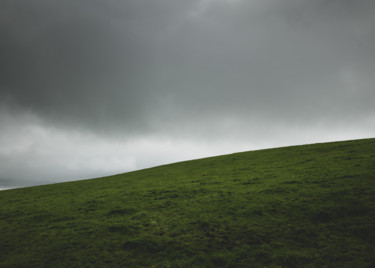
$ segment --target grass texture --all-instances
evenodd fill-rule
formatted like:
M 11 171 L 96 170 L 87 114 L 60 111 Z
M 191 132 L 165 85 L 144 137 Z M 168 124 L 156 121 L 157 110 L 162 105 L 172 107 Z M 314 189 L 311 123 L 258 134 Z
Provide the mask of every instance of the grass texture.
M 375 139 L 360 140 L 287 147 L 239 153 L 183 162 L 102 178 L 4 191 L 0 191 L 0 267 L 375 267 Z

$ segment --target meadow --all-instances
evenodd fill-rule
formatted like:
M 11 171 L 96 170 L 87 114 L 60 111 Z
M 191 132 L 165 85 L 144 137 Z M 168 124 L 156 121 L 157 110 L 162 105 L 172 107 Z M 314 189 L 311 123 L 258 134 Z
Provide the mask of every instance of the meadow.
M 296 146 L 238 153 L 171 164 L 102 178 L 0 191 L 0 267 L 375 267 L 375 139 L 359 140 Z

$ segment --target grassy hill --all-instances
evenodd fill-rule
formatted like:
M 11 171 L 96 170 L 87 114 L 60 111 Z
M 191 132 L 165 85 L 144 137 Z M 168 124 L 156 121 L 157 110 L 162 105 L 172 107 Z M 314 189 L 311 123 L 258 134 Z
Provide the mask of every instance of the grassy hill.
M 239 153 L 172 164 L 104 178 L 10 190 L 0 192 L 0 267 L 138 267 L 143 266 L 166 267 L 375 267 L 375 139 L 360 140 L 290 147 Z

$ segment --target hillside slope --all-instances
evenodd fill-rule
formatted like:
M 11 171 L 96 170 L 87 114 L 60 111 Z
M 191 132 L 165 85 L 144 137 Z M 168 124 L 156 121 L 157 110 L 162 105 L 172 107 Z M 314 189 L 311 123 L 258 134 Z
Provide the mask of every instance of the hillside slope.
M 137 267 L 144 266 L 167 267 L 366 267 L 375 267 L 375 139 L 360 140 L 289 147 L 240 153 L 172 164 L 104 178 L 10 190 L 0 192 L 0 267 Z

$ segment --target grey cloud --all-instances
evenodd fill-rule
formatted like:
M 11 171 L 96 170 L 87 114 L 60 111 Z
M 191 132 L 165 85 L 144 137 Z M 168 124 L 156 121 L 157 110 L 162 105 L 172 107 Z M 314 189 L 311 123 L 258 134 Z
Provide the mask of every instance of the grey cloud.
M 212 118 L 220 118 L 221 113 L 230 114 L 236 117 L 256 117 L 271 121 L 284 120 L 301 122 L 312 119 L 322 120 L 323 117 L 332 120 L 338 120 L 344 116 L 360 115 L 373 109 L 370 101 L 375 96 L 372 89 L 373 79 L 365 71 L 373 70 L 373 66 L 364 64 L 364 59 L 374 59 L 373 48 L 369 46 L 367 51 L 361 49 L 357 43 L 367 39 L 367 45 L 373 44 L 371 32 L 359 33 L 349 25 L 358 23 L 359 28 L 370 27 L 373 21 L 358 22 L 352 18 L 347 22 L 341 18 L 323 16 L 320 8 L 314 6 L 304 12 L 315 18 L 309 27 L 299 24 L 300 20 L 296 18 L 292 24 L 287 17 L 297 3 L 285 7 L 278 3 L 279 9 L 269 6 L 262 7 L 264 12 L 256 15 L 248 0 L 249 8 L 243 10 L 240 17 L 237 13 L 222 17 L 223 10 L 213 14 L 208 12 L 208 18 L 193 20 L 183 27 L 168 40 L 173 45 L 167 46 L 159 61 L 161 67 L 159 78 L 164 76 L 165 88 L 178 87 L 182 90 L 169 92 L 176 100 L 177 106 L 198 111 L 202 111 L 204 115 L 213 112 Z M 352 75 L 356 81 L 354 85 L 346 85 L 345 75 Z M 278 1 L 284 4 L 291 4 L 291 1 Z M 183 99 L 182 103 L 177 102 L 179 97 Z M 298 1 L 303 3 L 308 7 L 308 2 Z M 354 88 L 346 90 L 347 86 Z
M 115 130 L 125 134 L 150 132 L 162 129 L 164 122 L 193 123 L 197 117 L 219 123 L 222 116 L 261 118 L 265 120 L 285 120 L 298 122 L 324 118 L 335 120 L 343 116 L 360 115 L 372 111 L 371 101 L 374 97 L 372 74 L 374 70 L 374 1 L 297 1 L 293 0 L 275 1 L 204 1 L 176 1 L 160 0 L 156 1 L 34 1 L 2 1 L 1 32 L 6 41 L 1 48 L 1 95 L 23 107 L 31 108 L 42 117 L 99 132 Z M 347 79 L 352 80 L 352 89 L 345 89 Z
M 44 117 L 49 117 L 53 120 L 66 121 L 93 128 L 97 125 L 110 128 L 119 125 L 126 125 L 129 131 L 145 124 L 144 118 L 149 111 L 145 111 L 144 107 L 152 107 L 152 94 L 144 84 L 150 75 L 149 63 L 152 58 L 151 46 L 160 28 L 164 28 L 170 16 L 166 16 L 169 8 L 175 8 L 177 13 L 182 3 L 175 4 L 171 1 L 158 1 L 148 3 L 140 1 L 109 1 L 33 1 L 3 1 L 0 32 L 5 41 L 0 50 L 2 60 L 0 67 L 1 96 L 24 107 L 31 108 Z

